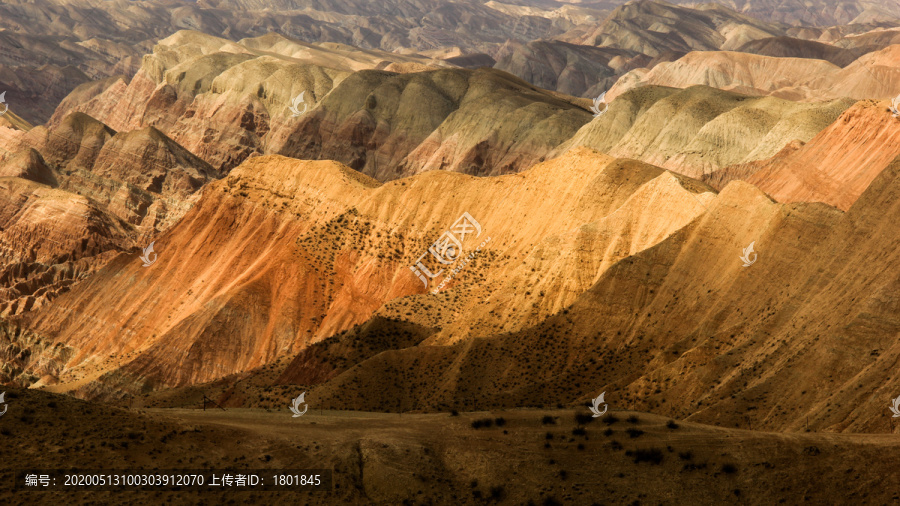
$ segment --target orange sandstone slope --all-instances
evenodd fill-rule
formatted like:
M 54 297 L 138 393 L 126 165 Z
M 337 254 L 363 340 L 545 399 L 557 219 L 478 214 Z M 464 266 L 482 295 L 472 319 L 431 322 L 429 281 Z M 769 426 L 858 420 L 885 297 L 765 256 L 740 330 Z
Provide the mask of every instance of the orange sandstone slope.
M 382 353 L 340 367 L 319 378 L 302 375 L 304 370 L 326 370 L 336 352 L 325 348 L 302 351 L 280 381 L 317 383 L 306 398 L 312 405 L 385 410 L 437 409 L 582 403 L 603 392 L 613 408 L 631 407 L 712 424 L 774 430 L 804 431 L 808 416 L 810 429 L 821 431 L 886 431 L 885 415 L 900 376 L 897 311 L 900 306 L 896 220 L 900 219 L 900 161 L 893 161 L 846 214 L 823 204 L 777 204 L 746 182 L 733 182 L 709 203 L 709 210 L 652 247 L 618 261 L 562 311 L 527 329 L 441 346 L 418 345 Z M 753 241 L 757 255 L 749 267 L 743 266 L 741 251 Z M 432 308 L 419 306 L 416 312 L 429 312 Z M 423 316 L 405 316 L 405 320 L 421 320 Z M 502 311 L 522 310 L 520 304 Z
M 426 322 L 438 322 L 447 329 L 434 337 L 435 342 L 452 342 L 470 334 L 484 335 L 498 329 L 516 330 L 535 323 L 573 300 L 618 260 L 655 245 L 702 213 L 713 192 L 708 186 L 638 162 L 615 159 L 583 148 L 519 174 L 487 179 L 436 171 L 382 185 L 334 161 L 299 161 L 271 155 L 249 159 L 224 180 L 209 184 L 195 207 L 175 226 L 156 241 L 157 261 L 146 268 L 136 255 L 122 255 L 46 309 L 30 315 L 29 327 L 75 350 L 61 375 L 62 389 L 81 388 L 86 395 L 104 394 L 107 388 L 164 387 L 208 381 L 263 365 L 371 318 L 378 311 L 411 313 L 422 304 L 432 307 Z M 483 252 L 436 295 L 424 295 L 425 288 L 410 268 L 459 218 L 466 211 L 482 226 L 481 236 L 463 242 L 467 253 L 490 237 Z M 516 317 L 493 312 L 515 291 L 514 303 L 528 308 Z M 537 284 L 533 291 L 521 292 L 519 283 Z M 118 322 L 98 329 L 94 321 Z M 424 260 L 436 272 L 435 262 Z
M 849 208 L 884 168 L 900 154 L 900 121 L 890 113 L 887 102 L 868 100 L 858 102 L 846 111 L 834 122 L 805 144 L 794 144 L 769 159 L 729 166 L 705 176 L 704 180 L 718 188 L 724 187 L 731 179 L 743 179 L 757 186 L 780 202 L 824 202 L 845 210 Z

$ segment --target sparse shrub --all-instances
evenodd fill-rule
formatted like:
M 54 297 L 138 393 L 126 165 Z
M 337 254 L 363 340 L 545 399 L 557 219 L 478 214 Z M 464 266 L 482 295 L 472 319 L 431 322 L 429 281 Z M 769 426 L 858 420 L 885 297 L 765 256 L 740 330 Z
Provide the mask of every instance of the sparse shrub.
M 459 416 L 459 412 L 456 410 L 452 410 L 450 416 L 455 417 Z
M 586 431 L 584 427 L 577 427 L 572 430 L 572 435 L 584 436 L 586 435 Z
M 542 424 L 547 425 L 554 425 L 557 423 L 556 422 L 555 418 L 549 415 L 545 415 L 542 419 Z
M 631 438 L 637 438 L 644 434 L 644 431 L 643 431 L 639 429 L 631 428 L 630 428 L 625 431 Z
M 595 419 L 592 414 L 580 413 L 576 413 L 575 420 L 578 425 L 585 425 L 594 421 Z
M 679 427 L 679 425 L 673 420 L 669 420 L 666 425 L 667 428 L 672 429 L 678 429 Z
M 495 426 L 501 427 L 506 425 L 506 421 L 503 417 L 499 417 L 494 420 L 494 423 L 497 425 Z
M 728 474 L 733 474 L 737 472 L 738 471 L 737 467 L 733 464 L 729 463 L 722 465 L 721 470 L 723 473 Z
M 816 456 L 820 454 L 821 452 L 819 448 L 815 446 L 809 446 L 804 449 L 804 454 L 810 456 Z
M 471 424 L 473 428 L 477 429 L 483 427 L 487 428 L 491 428 L 494 424 L 494 420 L 489 418 L 484 419 L 474 420 Z
M 614 415 L 611 414 L 603 418 L 603 422 L 607 424 L 607 425 L 611 425 L 619 421 L 619 419 Z
M 690 460 L 694 457 L 693 456 L 692 452 L 688 451 L 689 452 L 683 452 L 679 453 L 679 458 L 683 460 Z
M 606 428 L 608 429 L 604 430 L 603 434 L 608 437 L 612 435 L 615 432 L 610 428 Z
M 566 480 L 568 476 L 567 471 L 563 470 L 560 470 L 559 473 L 560 479 L 564 481 L 565 480 Z
M 553 439 L 554 436 L 553 435 L 551 432 L 547 432 L 545 436 L 545 439 L 549 440 Z
M 496 500 L 494 501 L 499 501 L 503 500 L 506 496 L 505 490 L 503 486 L 498 485 L 498 486 L 491 487 L 490 492 L 491 499 Z
M 657 448 L 652 448 L 648 449 L 639 449 L 634 452 L 634 463 L 647 462 L 657 465 L 662 463 L 664 456 L 663 452 Z
M 630 415 L 626 420 L 628 423 L 635 424 L 639 423 L 639 419 L 637 416 L 633 415 Z

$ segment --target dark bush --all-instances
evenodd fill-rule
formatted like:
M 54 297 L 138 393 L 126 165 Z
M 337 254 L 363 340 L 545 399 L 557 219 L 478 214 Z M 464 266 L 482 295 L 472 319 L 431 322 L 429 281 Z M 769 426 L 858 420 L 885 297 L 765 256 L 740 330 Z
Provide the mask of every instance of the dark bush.
M 503 417 L 499 417 L 494 420 L 494 423 L 497 425 L 495 426 L 501 427 L 506 425 L 506 421 Z
M 498 501 L 503 500 L 506 496 L 505 490 L 503 486 L 495 486 L 490 488 L 490 493 L 491 499 Z
M 456 410 L 452 410 L 450 414 L 450 416 L 457 417 L 455 416 L 459 416 L 459 412 Z
M 607 428 L 609 429 L 604 430 L 603 434 L 608 437 L 609 436 L 611 436 L 614 432 L 611 428 Z
M 555 418 L 549 415 L 545 415 L 542 419 L 542 424 L 547 425 L 556 424 Z
M 575 435 L 582 436 L 586 435 L 586 431 L 584 427 L 577 427 L 572 430 L 572 434 Z
M 628 423 L 635 424 L 639 423 L 639 419 L 637 416 L 633 415 L 630 415 L 626 420 Z
M 723 473 L 728 474 L 733 474 L 737 472 L 738 471 L 737 467 L 733 464 L 729 463 L 722 465 L 721 470 Z
M 590 414 L 580 413 L 576 413 L 575 418 L 576 423 L 580 425 L 585 425 L 595 420 L 594 416 Z
M 477 429 L 482 427 L 489 428 L 493 426 L 494 422 L 492 419 L 488 418 L 486 419 L 482 419 L 473 421 L 471 425 L 473 428 Z
M 683 452 L 679 453 L 679 457 L 683 460 L 690 460 L 694 457 L 693 456 L 692 452 L 688 451 L 689 452 Z
M 603 418 L 603 422 L 607 424 L 607 425 L 611 425 L 619 421 L 619 419 L 615 416 L 611 414 Z
M 637 438 L 644 434 L 644 431 L 643 431 L 639 429 L 631 428 L 630 428 L 625 431 L 631 438 Z
M 639 449 L 634 452 L 634 463 L 647 462 L 658 465 L 662 463 L 664 456 L 663 452 L 657 448 L 653 448 L 649 449 Z
M 669 420 L 666 425 L 667 428 L 672 429 L 678 429 L 679 427 L 679 425 L 673 420 Z

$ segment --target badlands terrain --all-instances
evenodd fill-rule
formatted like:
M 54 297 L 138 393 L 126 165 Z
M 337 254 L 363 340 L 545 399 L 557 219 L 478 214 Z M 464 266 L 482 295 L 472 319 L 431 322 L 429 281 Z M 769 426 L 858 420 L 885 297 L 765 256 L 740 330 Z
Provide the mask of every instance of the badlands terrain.
M 334 489 L 309 495 L 309 504 L 474 503 L 544 504 L 889 503 L 898 496 L 881 482 L 894 471 L 900 319 L 897 231 L 900 203 L 900 6 L 895 2 L 682 2 L 428 1 L 394 2 L 40 0 L 0 4 L 0 155 L 0 382 L 8 411 L 0 416 L 2 472 L 30 468 L 213 469 L 334 469 Z M 4 490 L 14 503 L 122 501 L 123 492 L 37 496 Z M 220 501 L 222 497 L 161 491 L 129 495 L 133 503 Z M 586 407 L 601 394 L 610 412 L 594 419 Z M 302 392 L 310 412 L 293 418 L 287 408 Z M 246 492 L 245 501 L 270 501 L 278 492 Z

